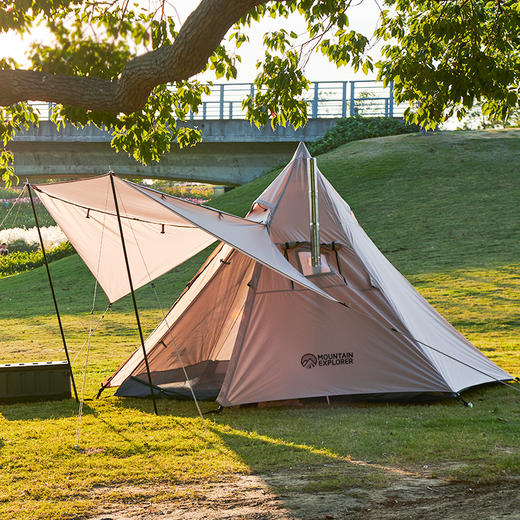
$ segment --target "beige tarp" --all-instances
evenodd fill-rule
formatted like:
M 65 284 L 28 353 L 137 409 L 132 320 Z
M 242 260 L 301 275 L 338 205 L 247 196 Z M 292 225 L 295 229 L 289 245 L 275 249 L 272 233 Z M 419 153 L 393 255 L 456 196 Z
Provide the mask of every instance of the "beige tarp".
M 183 262 L 219 238 L 253 259 L 326 298 L 332 298 L 307 279 L 287 261 L 271 240 L 265 225 L 149 190 L 113 176 L 134 287 L 139 288 Z M 111 184 L 111 174 L 78 181 L 35 185 L 39 197 L 98 281 L 112 303 L 130 292 L 124 259 Z

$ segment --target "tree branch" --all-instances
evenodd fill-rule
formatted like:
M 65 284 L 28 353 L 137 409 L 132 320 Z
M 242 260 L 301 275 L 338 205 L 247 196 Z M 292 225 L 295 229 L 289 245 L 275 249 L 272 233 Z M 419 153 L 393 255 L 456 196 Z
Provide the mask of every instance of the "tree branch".
M 146 53 L 136 57 L 128 62 L 118 80 L 103 80 L 98 78 L 49 74 L 42 72 L 23 70 L 0 70 L 0 106 L 6 106 L 23 101 L 34 101 L 51 102 L 90 110 L 114 113 L 131 113 L 142 108 L 154 87 L 161 84 L 185 80 L 200 72 L 231 26 L 257 5 L 264 3 L 268 0 L 203 0 L 186 20 L 173 44 Z

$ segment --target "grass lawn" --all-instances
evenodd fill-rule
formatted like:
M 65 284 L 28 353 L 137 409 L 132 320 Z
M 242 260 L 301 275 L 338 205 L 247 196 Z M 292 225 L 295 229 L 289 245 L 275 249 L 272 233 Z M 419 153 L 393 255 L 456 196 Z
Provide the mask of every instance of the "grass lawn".
M 5 221 L 2 229 L 18 227 L 23 228 L 30 228 L 35 227 L 33 211 L 29 202 L 18 204 L 13 208 L 11 204 L 8 205 L 0 204 L 0 222 Z M 38 203 L 36 205 L 36 210 L 40 226 L 44 227 L 56 225 L 53 219 L 42 204 Z M 28 196 L 27 190 L 24 196 Z
M 191 402 L 159 400 L 160 417 L 154 417 L 150 401 L 111 397 L 107 391 L 101 400 L 87 400 L 78 445 L 74 450 L 78 406 L 72 401 L 0 405 L 0 519 L 93 518 L 115 503 L 118 508 L 139 507 L 143 519 L 146 508 L 179 502 L 194 510 L 206 503 L 200 487 L 222 481 L 234 482 L 242 474 L 259 474 L 295 518 L 326 518 L 299 511 L 297 502 L 309 498 L 353 495 L 357 503 L 353 510 L 361 518 L 382 518 L 396 510 L 398 499 L 387 493 L 375 510 L 370 504 L 378 490 L 389 490 L 396 479 L 410 478 L 435 484 L 438 497 L 452 496 L 438 490 L 461 488 L 491 490 L 500 502 L 499 491 L 509 489 L 520 481 L 520 393 L 499 385 L 469 391 L 463 396 L 475 406 L 467 409 L 454 400 L 425 404 L 339 404 L 310 403 L 296 408 L 239 408 L 208 416 L 205 430 Z M 372 239 L 394 264 L 439 311 L 490 358 L 513 375 L 520 375 L 520 220 L 517 207 L 520 199 L 520 130 L 397 136 L 350 143 L 318 158 L 319 167 L 349 204 Z M 1 363 L 64 359 L 44 268 L 0 280 Z M 78 386 L 81 382 L 94 280 L 76 255 L 51 263 Z M 87 375 L 86 397 L 94 396 L 101 381 L 126 359 L 138 342 L 130 299 L 126 297 L 114 305 L 93 338 Z M 156 281 L 161 306 L 149 286 L 136 293 L 146 333 L 151 331 L 176 297 L 208 253 L 204 252 Z M 276 171 L 215 199 L 212 205 L 239 215 L 245 214 L 252 201 L 276 175 Z M 103 312 L 107 300 L 99 293 L 94 320 Z M 278 518 L 273 511 L 271 516 L 244 516 L 240 518 Z M 201 403 L 204 410 L 215 409 L 215 403 Z M 404 514 L 390 518 L 409 518 Z

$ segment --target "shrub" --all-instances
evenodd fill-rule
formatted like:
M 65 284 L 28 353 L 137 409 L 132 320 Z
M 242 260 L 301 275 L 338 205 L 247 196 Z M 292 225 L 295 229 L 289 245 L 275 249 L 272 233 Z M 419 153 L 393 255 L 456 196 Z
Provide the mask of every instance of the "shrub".
M 207 201 L 209 199 L 213 196 L 213 187 L 206 185 L 174 185 L 164 190 L 168 193 L 174 196 L 182 198 L 191 200 L 195 199 L 203 201 Z
M 309 152 L 314 156 L 322 154 L 334 149 L 343 144 L 353 141 L 370 138 L 418 132 L 421 129 L 416 125 L 407 123 L 403 120 L 398 118 L 383 118 L 373 117 L 367 118 L 359 116 L 355 116 L 338 120 L 336 124 L 332 129 L 328 130 L 322 138 L 308 145 Z
M 10 253 L 19 252 L 32 252 L 38 250 L 38 245 L 35 243 L 28 243 L 22 239 L 16 239 L 8 244 L 9 249 Z
M 162 180 L 155 180 L 151 185 L 152 188 L 159 190 L 174 196 L 188 200 L 192 202 L 205 202 L 213 197 L 214 193 L 213 186 L 204 184 L 196 184 L 185 182 L 177 182 Z
M 39 245 L 39 235 L 36 227 L 26 228 L 21 228 L 19 227 L 0 230 L 0 242 L 4 242 L 8 244 L 10 250 L 19 251 L 35 250 Z M 67 241 L 66 237 L 58 226 L 50 226 L 48 227 L 40 227 L 40 230 L 46 250 L 50 250 L 62 243 Z M 35 248 L 24 248 L 22 245 L 23 242 L 30 245 L 35 245 Z M 20 244 L 20 247 L 14 249 L 12 246 L 15 242 Z
M 42 252 L 39 248 L 37 251 L 21 252 L 15 252 L 4 256 L 0 256 L 0 278 L 30 270 L 43 265 L 44 261 Z M 45 253 L 49 262 L 60 259 L 75 253 L 75 250 L 69 242 L 65 242 Z

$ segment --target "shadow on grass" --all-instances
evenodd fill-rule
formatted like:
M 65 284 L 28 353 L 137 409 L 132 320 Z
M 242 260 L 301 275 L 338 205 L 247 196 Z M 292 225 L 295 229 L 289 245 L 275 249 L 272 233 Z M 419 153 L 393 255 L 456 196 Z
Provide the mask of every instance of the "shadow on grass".
M 342 450 L 333 442 L 320 442 L 320 432 L 314 433 L 308 429 L 308 438 L 302 442 L 292 440 L 294 435 L 278 435 L 274 432 L 262 433 L 221 424 L 217 426 L 213 425 L 209 428 L 252 469 L 253 473 L 264 474 L 268 477 L 280 472 L 290 480 L 296 480 L 300 491 L 331 490 L 347 484 L 353 487 L 363 487 L 368 484 L 372 485 L 384 482 L 386 473 L 398 473 L 396 469 L 368 461 L 357 460 L 349 455 L 347 450 Z
M 296 519 L 343 518 L 347 515 L 362 515 L 367 508 L 385 502 L 398 486 L 411 489 L 424 484 L 423 477 L 414 470 L 396 464 L 392 454 L 399 453 L 401 443 L 409 441 L 413 444 L 426 433 L 423 428 L 407 428 L 404 437 L 397 431 L 402 420 L 398 419 L 389 425 L 388 409 L 392 409 L 397 415 L 415 417 L 425 405 L 413 404 L 389 406 L 372 403 L 350 403 L 331 406 L 317 404 L 296 408 L 227 410 L 207 425 L 227 448 L 237 455 L 250 469 L 251 473 L 262 479 L 276 496 L 280 506 L 290 511 L 290 517 Z M 448 406 L 437 406 L 437 414 L 442 414 L 444 408 L 449 408 L 453 414 L 454 406 L 452 401 Z
M 349 455 L 349 449 L 359 441 L 352 432 L 342 429 L 351 412 L 350 406 L 327 407 L 317 404 L 296 408 L 257 409 L 253 408 L 225 409 L 221 414 L 206 416 L 205 424 L 210 436 L 198 421 L 198 414 L 193 402 L 159 399 L 158 406 L 160 415 L 175 419 L 175 425 L 187 430 L 190 438 L 197 437 L 197 444 L 205 443 L 210 451 L 216 449 L 223 454 L 234 454 L 250 471 L 266 484 L 276 496 L 277 506 L 289 510 L 292 518 L 325 518 L 326 513 L 335 515 L 340 510 L 361 510 L 365 508 L 368 498 L 368 489 L 384 486 L 390 477 L 395 476 L 395 468 L 378 464 L 372 460 L 357 460 Z M 149 420 L 153 410 L 151 401 L 142 399 L 120 399 L 113 401 L 117 408 L 146 414 Z M 249 498 L 259 508 L 270 499 L 259 491 L 256 495 Z M 237 492 L 232 507 L 239 507 L 243 505 L 244 496 Z M 202 411 L 216 409 L 215 402 L 201 402 Z M 245 485 L 253 495 L 258 488 L 254 480 Z M 231 483 L 229 490 L 235 489 Z
M 0 416 L 10 421 L 17 421 L 38 419 L 39 420 L 51 420 L 55 419 L 73 417 L 78 414 L 78 403 L 73 399 L 67 399 L 59 401 L 49 401 L 21 402 L 9 404 L 0 404 Z M 95 413 L 86 402 L 83 406 L 83 415 Z
M 157 397 L 156 400 L 159 415 L 165 415 L 186 418 L 195 418 L 199 417 L 197 408 L 193 400 L 188 398 L 184 399 Z M 110 395 L 102 395 L 99 399 L 113 400 L 114 405 L 120 408 L 147 413 L 154 414 L 154 410 L 152 401 L 150 397 L 134 398 L 136 397 L 121 397 Z M 217 410 L 219 406 L 214 400 L 199 400 L 198 403 L 202 412 L 205 414 L 209 411 Z M 214 417 L 210 414 L 208 418 Z

